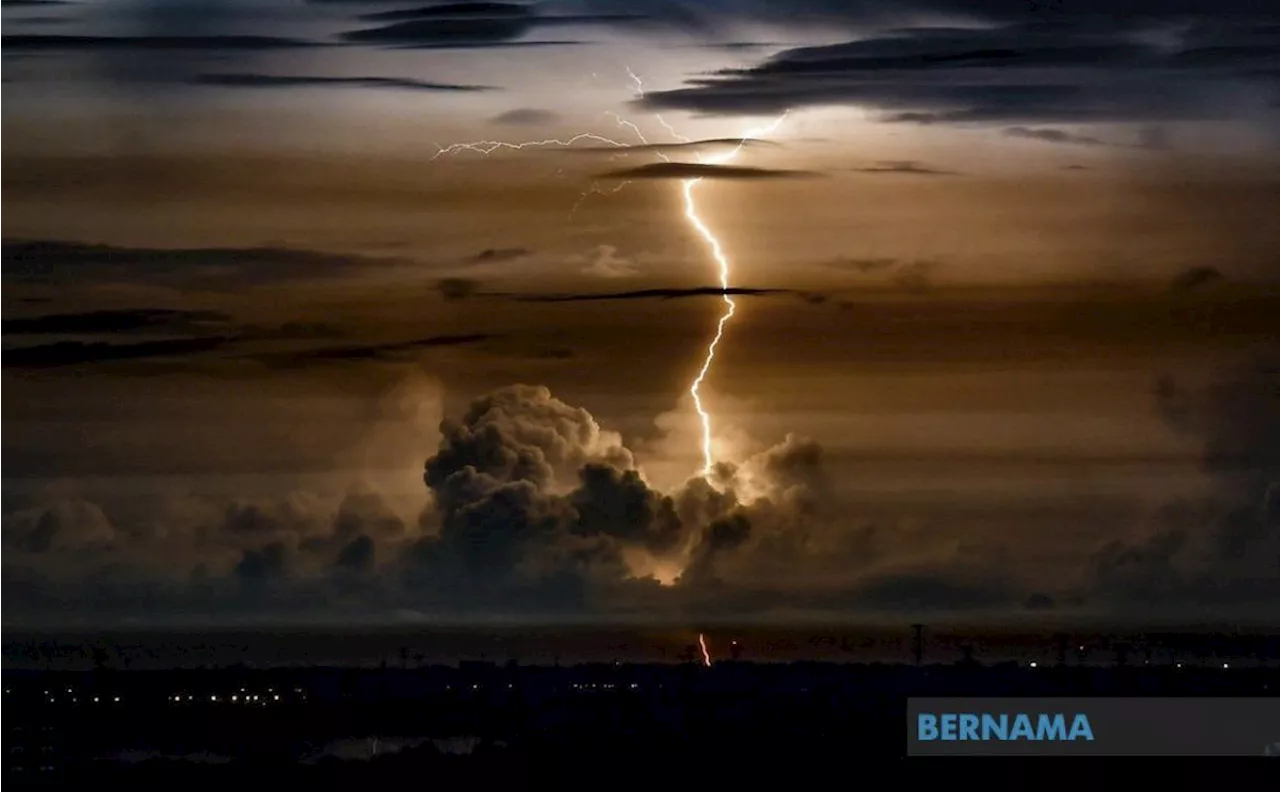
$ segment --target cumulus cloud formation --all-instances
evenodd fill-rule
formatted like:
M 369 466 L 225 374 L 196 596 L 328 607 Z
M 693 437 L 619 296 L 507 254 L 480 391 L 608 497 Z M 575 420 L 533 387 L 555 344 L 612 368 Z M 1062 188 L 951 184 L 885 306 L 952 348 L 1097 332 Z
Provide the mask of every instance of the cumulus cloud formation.
M 477 400 L 460 422 L 446 421 L 441 450 L 427 461 L 424 476 L 438 509 L 440 532 L 420 543 L 418 574 L 429 580 L 448 580 L 469 590 L 468 602 L 521 592 L 521 601 L 548 607 L 570 601 L 604 613 L 639 595 L 649 607 L 684 606 L 701 597 L 700 590 L 719 581 L 722 566 L 736 576 L 763 560 L 803 552 L 796 541 L 813 523 L 830 517 L 830 488 L 822 469 L 821 450 L 814 442 L 794 437 L 738 464 L 722 464 L 711 484 L 697 476 L 670 493 L 660 493 L 648 481 L 632 453 L 616 434 L 601 429 L 589 414 L 555 399 L 545 387 L 511 386 Z M 656 567 L 675 571 L 660 589 L 650 571 Z
M 622 582 L 624 568 L 619 541 L 588 509 L 582 519 L 573 504 L 588 504 L 591 491 L 610 496 L 616 494 L 590 473 L 584 474 L 590 488 L 576 487 L 583 466 L 601 466 L 605 471 L 635 471 L 635 460 L 617 434 L 603 430 L 588 413 L 555 399 L 545 387 L 515 385 L 477 399 L 461 419 L 444 421 L 440 450 L 425 463 L 424 477 L 437 509 L 438 533 L 418 544 L 409 573 L 429 602 L 450 598 L 454 608 L 525 607 L 559 609 L 584 607 L 592 589 Z
M 1280 527 L 1274 492 L 1280 477 L 1276 368 L 1264 362 L 1226 374 L 1206 389 L 1187 394 L 1170 381 L 1156 391 L 1176 425 L 1203 438 L 1205 469 L 1222 483 L 1218 495 L 1204 502 L 1171 502 L 1146 534 L 1101 545 L 1086 562 L 1083 587 L 1071 573 L 1056 581 L 1023 577 L 1007 551 L 986 543 L 923 547 L 918 534 L 858 517 L 857 504 L 843 500 L 829 474 L 823 447 L 795 434 L 744 458 L 721 461 L 707 478 L 696 475 L 664 491 L 651 484 L 637 455 L 585 410 L 557 399 L 546 386 L 511 385 L 476 398 L 460 416 L 442 419 L 422 468 L 417 517 L 376 488 L 355 484 L 326 497 L 300 492 L 277 498 L 180 498 L 145 521 L 68 494 L 6 511 L 4 593 L 20 597 L 25 615 L 87 613 L 94 619 L 131 616 L 139 606 L 210 620 L 299 616 L 375 620 L 400 612 L 463 618 L 482 613 L 518 617 L 594 616 L 605 620 L 628 612 L 673 619 L 758 616 L 777 610 L 851 614 L 1058 610 L 1066 603 L 1160 607 L 1168 603 L 1255 604 L 1275 593 Z M 409 414 L 404 392 L 382 426 L 390 434 L 423 423 Z
M 456 489 L 458 481 L 477 481 L 481 478 L 497 482 L 527 481 L 541 488 L 554 489 L 589 461 L 606 462 L 628 470 L 634 466 L 632 455 L 622 444 L 620 436 L 602 429 L 584 409 L 571 407 L 554 398 L 545 387 L 517 385 L 496 392 L 476 400 L 461 420 L 444 422 L 442 449 L 427 462 L 426 482 L 437 494 Z
M 825 492 L 818 446 L 795 437 L 738 465 L 723 465 L 713 486 L 699 477 L 666 494 L 653 487 L 619 434 L 603 428 L 586 410 L 568 405 L 540 386 L 513 385 L 475 399 L 461 417 L 441 421 L 437 451 L 423 465 L 422 515 L 411 521 L 378 490 L 354 484 L 336 495 L 322 496 L 301 492 L 274 498 L 180 499 L 145 523 L 82 499 L 59 497 L 6 514 L 5 591 L 20 594 L 26 615 L 54 613 L 78 601 L 96 618 L 129 617 L 142 596 L 151 597 L 149 616 L 159 611 L 199 618 L 287 617 L 302 614 L 373 618 L 403 609 L 445 615 L 478 612 L 606 615 L 637 607 L 658 614 L 704 596 L 699 591 L 724 575 L 750 571 L 749 558 L 785 554 L 786 537 L 822 515 Z

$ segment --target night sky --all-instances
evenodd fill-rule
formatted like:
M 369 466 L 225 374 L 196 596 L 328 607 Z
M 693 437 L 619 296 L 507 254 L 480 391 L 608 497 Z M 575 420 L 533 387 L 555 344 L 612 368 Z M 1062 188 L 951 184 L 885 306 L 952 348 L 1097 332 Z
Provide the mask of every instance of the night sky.
M 4 3 L 3 616 L 6 627 L 546 620 L 877 619 L 1268 619 L 1280 595 L 1280 7 L 1261 0 L 851 0 L 490 3 L 90 0 Z M 713 252 L 686 216 L 682 179 L 697 178 L 694 208 L 726 254 L 735 307 L 700 392 L 712 424 L 715 470 L 702 477 L 701 426 L 690 391 L 725 308 Z

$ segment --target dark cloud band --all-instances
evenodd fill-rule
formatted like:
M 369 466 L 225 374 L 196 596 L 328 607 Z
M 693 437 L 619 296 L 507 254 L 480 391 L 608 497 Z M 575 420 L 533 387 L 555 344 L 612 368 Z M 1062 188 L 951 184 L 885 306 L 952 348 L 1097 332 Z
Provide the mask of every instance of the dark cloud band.
M 192 79 L 193 84 L 227 87 L 252 88 L 323 88 L 327 87 L 405 90 L 437 92 L 475 92 L 499 90 L 493 86 L 430 82 L 411 79 L 380 77 L 333 77 L 311 76 L 287 76 L 247 73 L 215 74 L 200 75 Z
M 1087 18 L 1068 19 L 1058 26 L 1038 19 L 991 21 L 986 27 L 898 29 L 841 44 L 787 49 L 751 67 L 724 69 L 692 81 L 685 87 L 648 93 L 636 103 L 651 110 L 676 109 L 711 115 L 771 114 L 794 108 L 849 105 L 881 111 L 885 121 L 928 123 L 1000 122 L 1019 124 L 1213 119 L 1241 111 L 1221 101 L 1222 85 L 1247 86 L 1275 95 L 1274 52 L 1280 38 L 1270 27 L 1230 21 L 1185 26 L 1180 34 L 1169 33 L 1172 14 L 1163 22 L 1136 23 L 1109 29 Z M 1031 134 L 1042 139 L 1059 138 L 1058 134 Z
M 802 178 L 813 178 L 822 175 L 812 171 L 771 169 L 741 166 L 715 165 L 696 163 L 673 163 L 661 162 L 599 174 L 596 178 L 605 180 L 666 179 L 684 180 L 691 179 L 758 180 Z
M 784 289 L 767 289 L 702 287 L 687 289 L 653 289 L 597 294 L 545 295 L 517 297 L 520 302 L 568 302 L 649 299 L 671 299 L 692 297 L 729 295 L 756 296 L 791 293 Z

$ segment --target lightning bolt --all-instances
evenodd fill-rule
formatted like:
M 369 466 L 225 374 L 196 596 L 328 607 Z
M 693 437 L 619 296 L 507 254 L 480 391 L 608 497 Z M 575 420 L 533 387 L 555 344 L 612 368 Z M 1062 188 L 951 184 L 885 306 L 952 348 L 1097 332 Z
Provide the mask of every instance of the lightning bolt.
M 711 658 L 703 633 L 699 633 L 698 639 L 703 658 L 703 662 L 704 666 L 709 667 L 713 664 Z
M 727 325 L 736 313 L 736 305 L 730 295 L 731 263 L 718 238 L 699 216 L 693 190 L 703 179 L 699 177 L 682 181 L 684 217 L 706 244 L 718 269 L 724 311 L 718 320 L 714 336 L 707 347 L 703 363 L 689 388 L 701 425 L 702 476 L 709 479 L 714 469 L 711 416 L 702 401 L 701 388 L 709 372 Z M 592 133 L 581 133 L 565 139 L 553 138 L 515 143 L 500 141 L 485 140 L 456 143 L 443 147 L 438 144 L 433 160 L 442 156 L 468 152 L 487 156 L 497 151 L 547 147 L 570 147 L 581 141 L 589 141 L 617 148 L 626 148 L 628 144 Z M 737 145 L 726 153 L 707 159 L 696 152 L 697 159 L 703 164 L 723 165 L 735 160 L 749 140 L 775 131 L 788 116 L 788 110 L 770 124 L 743 132 Z M 619 127 L 628 130 L 645 146 L 650 142 L 637 125 L 615 113 L 608 112 Z M 624 182 L 610 190 L 602 191 L 593 186 L 582 193 L 570 211 L 570 218 L 590 194 L 616 193 L 630 183 Z M 655 119 L 677 142 L 690 143 L 691 139 L 678 133 L 660 114 L 654 114 Z M 628 66 L 626 70 L 639 98 L 644 98 L 643 81 Z M 704 639 L 699 635 L 705 662 L 710 665 Z M 672 161 L 663 151 L 656 151 L 657 156 L 667 163 Z
M 719 240 L 699 216 L 694 198 L 694 187 L 701 182 L 701 177 L 682 181 L 685 218 L 706 243 L 717 266 L 725 309 L 718 321 L 715 334 L 708 345 L 704 361 L 689 390 L 701 422 L 703 467 L 700 474 L 709 479 L 714 467 L 711 418 L 701 399 L 701 387 L 708 374 L 727 324 L 735 314 L 737 306 L 729 294 L 731 265 Z M 737 157 L 749 139 L 775 131 L 788 116 L 788 110 L 769 125 L 747 131 L 741 136 L 737 145 L 726 154 L 708 160 L 697 154 L 698 160 L 706 164 L 726 165 Z M 654 117 L 675 140 L 688 143 L 690 139 L 677 133 L 659 114 Z M 643 99 L 644 89 L 641 79 L 628 67 L 627 72 L 635 85 L 638 96 Z M 664 160 L 669 161 L 667 157 L 660 155 Z
M 718 269 L 725 309 L 718 322 L 716 332 L 708 346 L 703 364 L 689 390 L 700 418 L 702 427 L 703 477 L 710 477 L 714 466 L 711 419 L 701 400 L 700 389 L 714 360 L 716 349 L 722 338 L 727 324 L 735 314 L 736 306 L 728 291 L 730 287 L 730 263 L 719 240 L 698 215 L 693 195 L 695 187 L 702 178 L 683 180 L 685 217 L 707 244 Z M 786 119 L 786 112 L 770 125 L 747 131 L 741 138 L 737 146 L 721 157 L 705 160 L 708 164 L 719 165 L 727 164 L 737 157 L 748 139 L 773 132 Z

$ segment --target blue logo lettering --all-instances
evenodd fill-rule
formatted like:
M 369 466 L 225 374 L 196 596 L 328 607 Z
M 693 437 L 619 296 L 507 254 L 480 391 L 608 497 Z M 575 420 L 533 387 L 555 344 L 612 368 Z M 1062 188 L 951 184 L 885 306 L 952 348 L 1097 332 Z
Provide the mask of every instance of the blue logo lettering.
M 1062 713 L 1009 714 L 973 713 L 918 713 L 917 718 L 917 739 L 923 741 L 956 741 L 1027 740 L 1034 741 L 1095 740 L 1088 716 L 1081 713 L 1072 714 L 1069 728 L 1066 715 Z
M 1091 725 L 1086 715 L 1082 713 L 1075 715 L 1070 732 L 1069 740 L 1084 739 L 1090 741 L 1094 740 Z
M 1064 716 L 1058 713 L 1052 716 L 1045 714 L 1040 714 L 1038 719 L 1036 736 L 1036 740 L 1065 740 L 1067 731 Z
M 1022 738 L 1030 740 L 1035 740 L 1035 733 L 1032 727 L 1030 719 L 1025 713 L 1019 713 L 1015 718 L 1015 722 L 1010 739 L 1015 740 Z
M 924 741 L 930 741 L 938 739 L 937 716 L 930 714 L 921 713 L 918 717 L 917 729 L 918 733 L 918 739 Z
M 994 739 L 1003 740 L 1008 740 L 1008 716 L 1003 714 L 997 717 L 988 714 L 983 714 L 983 725 L 982 740 L 989 740 Z
M 941 719 L 942 723 L 942 740 L 947 741 L 956 741 L 956 725 L 957 716 L 953 713 L 947 713 L 942 715 Z

